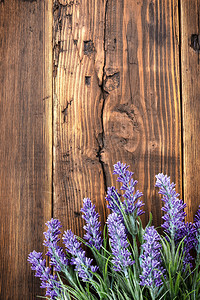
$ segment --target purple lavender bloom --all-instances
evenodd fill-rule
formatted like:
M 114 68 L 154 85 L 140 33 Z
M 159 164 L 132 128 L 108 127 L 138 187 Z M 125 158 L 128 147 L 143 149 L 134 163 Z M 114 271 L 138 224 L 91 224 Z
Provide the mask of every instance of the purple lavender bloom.
M 184 246 L 183 250 L 184 254 L 183 264 L 185 270 L 188 264 L 192 267 L 192 263 L 191 262 L 194 258 L 191 256 L 190 251 L 195 247 L 196 247 L 197 242 L 196 239 L 196 229 L 192 223 L 191 222 L 189 223 L 187 222 L 184 227 L 183 227 L 179 230 L 178 230 L 176 235 L 175 242 L 176 246 L 184 237 Z
M 122 216 L 122 214 L 120 208 L 121 207 L 120 204 L 120 200 L 121 194 L 118 193 L 115 187 L 111 186 L 113 187 L 108 187 L 106 199 L 108 201 L 109 205 L 107 205 L 108 208 L 112 210 L 112 212 L 118 213 L 117 214 Z
M 57 299 L 57 297 L 61 296 L 61 286 L 56 275 L 51 275 L 51 268 L 47 267 L 46 266 L 46 260 L 42 258 L 42 254 L 43 253 L 34 251 L 29 254 L 28 260 L 32 265 L 31 269 L 36 271 L 36 272 L 35 276 L 40 278 L 41 282 L 41 288 L 47 288 L 45 297 L 46 296 L 50 296 L 53 300 Z
M 124 225 L 121 219 L 116 213 L 113 213 L 109 215 L 107 220 L 109 236 L 110 236 L 111 247 L 112 253 L 114 257 L 112 260 L 113 265 L 114 263 L 113 269 L 116 271 L 124 271 L 126 277 L 127 276 L 128 276 L 127 268 L 132 265 L 135 263 L 134 262 L 131 258 L 131 254 L 128 249 L 127 249 L 129 245 L 127 241 L 126 230 Z
M 55 246 L 60 239 L 58 237 L 59 234 L 61 233 L 60 228 L 62 228 L 61 224 L 59 220 L 55 219 L 52 218 L 52 219 L 45 224 L 46 226 L 47 224 L 48 230 L 47 232 L 44 232 L 45 237 L 48 243 L 49 242 L 50 242 Z
M 123 183 L 122 190 L 126 190 L 128 186 L 127 185 L 131 179 L 131 178 L 134 173 L 126 170 L 130 167 L 125 164 L 124 164 L 119 161 L 120 162 L 118 162 L 114 165 L 114 169 L 113 174 L 116 174 L 120 176 L 118 177 L 117 181 Z
M 198 209 L 194 218 L 194 223 L 197 224 L 195 223 L 200 222 L 200 206 L 199 204 L 199 209 Z M 199 227 L 200 227 L 200 226 L 199 225 Z
M 161 265 L 161 255 L 160 250 L 162 246 L 159 242 L 160 241 L 160 237 L 156 230 L 155 230 L 154 226 L 152 226 L 147 228 L 143 237 L 145 242 L 142 246 L 143 252 L 144 253 L 140 255 L 140 265 L 142 270 L 142 274 L 140 276 L 141 282 L 140 280 L 140 285 L 149 287 L 151 290 L 155 292 L 156 288 L 157 288 L 162 285 L 162 282 L 161 277 L 165 271 Z
M 200 253 L 200 207 L 199 205 L 199 209 L 198 209 L 194 219 L 194 225 L 196 232 L 196 239 L 195 248 L 197 252 L 198 256 Z
M 134 173 L 127 170 L 130 167 L 125 164 L 124 164 L 119 161 L 114 165 L 114 169 L 113 174 L 117 174 L 118 176 L 117 181 L 122 183 L 122 185 L 120 189 L 125 191 L 126 192 L 122 195 L 125 199 L 124 203 L 125 211 L 127 215 L 134 215 L 135 218 L 140 215 L 144 213 L 144 212 L 141 208 L 144 204 L 140 199 L 140 198 L 143 194 L 137 190 L 135 193 L 135 185 L 137 184 L 137 180 L 133 180 L 132 176 Z
M 98 221 L 99 215 L 95 210 L 95 205 L 92 205 L 91 200 L 88 198 L 84 198 L 83 203 L 83 208 L 80 210 L 85 214 L 82 216 L 85 221 L 86 221 L 86 225 L 83 227 L 86 231 L 86 233 L 84 236 L 84 237 L 88 242 L 88 243 L 91 247 L 95 247 L 99 251 L 102 245 L 102 241 L 100 229 L 100 222 Z
M 74 270 L 78 272 L 79 277 L 83 279 L 83 281 L 87 281 L 92 278 L 92 274 L 91 271 L 96 272 L 98 268 L 97 266 L 92 266 L 91 264 L 93 260 L 85 256 L 85 252 L 81 247 L 81 243 L 78 242 L 76 236 L 71 232 L 73 231 L 69 230 L 68 231 L 64 233 L 63 238 L 64 243 L 68 252 L 69 253 L 73 256 L 71 259 L 71 264 L 76 266 Z
M 155 186 L 155 187 L 159 187 L 160 189 L 159 193 L 163 195 L 162 202 L 163 200 L 165 204 L 162 208 L 162 209 L 166 214 L 161 218 L 163 218 L 165 222 L 162 226 L 165 230 L 166 232 L 170 234 L 173 239 L 174 239 L 177 232 L 179 230 L 185 226 L 184 220 L 186 215 L 187 214 L 183 211 L 186 206 L 187 205 L 183 203 L 183 201 L 178 199 L 179 195 L 174 189 L 175 185 L 174 182 L 170 183 L 170 177 L 168 177 L 162 173 L 158 173 L 160 174 L 156 175 L 157 180 Z
M 53 218 L 45 224 L 49 227 L 48 228 L 47 232 L 44 232 L 45 238 L 44 242 L 43 244 L 48 247 L 48 252 L 45 254 L 47 255 L 51 258 L 50 263 L 54 268 L 55 271 L 64 271 L 68 265 L 68 261 L 64 253 L 62 248 L 57 245 L 57 244 L 59 240 L 58 235 L 61 233 L 60 228 L 62 227 L 60 222 L 58 221 L 60 220 L 54 219 Z

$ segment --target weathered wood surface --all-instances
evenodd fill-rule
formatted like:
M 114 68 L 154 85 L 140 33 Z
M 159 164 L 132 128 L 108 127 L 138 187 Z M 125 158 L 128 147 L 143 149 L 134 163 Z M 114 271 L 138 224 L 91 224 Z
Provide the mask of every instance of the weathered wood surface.
M 78 1 L 74 0 L 70 5 L 61 5 L 59 0 L 54 2 L 54 115 L 54 142 L 53 146 L 54 152 L 54 168 L 53 172 L 54 188 L 54 216 L 60 219 L 65 229 L 71 228 L 76 234 L 82 234 L 82 220 L 80 212 L 82 205 L 82 201 L 84 197 L 90 197 L 104 220 L 105 218 L 106 205 L 104 200 L 105 194 L 105 185 L 107 182 L 105 175 L 104 164 L 101 159 L 101 154 L 104 144 L 103 114 L 105 101 L 105 94 L 102 87 L 104 72 L 104 32 L 106 1 Z
M 181 63 L 182 85 L 183 116 L 183 158 L 184 174 L 183 178 L 184 182 L 184 197 L 187 207 L 188 220 L 193 222 L 193 217 L 200 204 L 200 186 L 199 182 L 200 166 L 200 149 L 199 145 L 200 137 L 200 60 L 199 53 L 197 50 L 198 45 L 200 44 L 200 40 L 195 43 L 196 36 L 200 35 L 200 1 L 181 1 Z
M 70 228 L 78 235 L 83 235 L 83 223 L 80 212 L 83 198 L 90 197 L 100 213 L 102 224 L 105 220 L 107 212 L 105 198 L 107 187 L 115 184 L 116 176 L 112 176 L 113 166 L 119 160 L 130 165 L 135 177 L 139 181 L 138 187 L 144 194 L 146 215 L 142 220 L 147 223 L 149 211 L 153 211 L 154 225 L 161 225 L 161 202 L 155 187 L 155 175 L 160 172 L 170 175 L 172 180 L 177 184 L 176 188 L 188 205 L 187 213 L 190 221 L 199 204 L 199 125 L 199 60 L 197 51 L 192 48 L 191 35 L 200 34 L 200 22 L 198 0 L 181 1 L 178 8 L 178 0 L 102 0 L 54 0 L 52 8 L 51 1 L 17 0 L 0 0 L 0 193 L 1 241 L 0 254 L 2 258 L 0 265 L 1 282 L 0 289 L 0 299 L 33 299 L 43 292 L 39 288 L 39 280 L 35 279 L 26 260 L 29 252 L 34 249 L 42 251 L 44 224 L 52 215 L 60 219 L 65 230 Z M 53 85 L 53 108 L 52 105 L 52 83 Z
M 106 52 L 105 75 L 105 86 L 108 90 L 109 96 L 105 102 L 104 113 L 105 149 L 102 158 L 106 166 L 107 174 L 110 174 L 113 163 L 120 160 L 130 164 L 131 168 L 135 173 L 135 178 L 139 181 L 138 187 L 144 194 L 143 199 L 145 203 L 146 217 L 146 222 L 152 210 L 155 226 L 160 225 L 161 219 L 161 203 L 160 198 L 155 191 L 155 175 L 160 172 L 167 173 L 177 184 L 177 190 L 181 192 L 182 179 L 181 172 L 181 142 L 179 76 L 179 49 L 178 38 L 179 34 L 178 13 L 178 1 L 114 1 L 108 1 L 107 8 L 106 33 Z M 114 80 L 116 72 L 120 79 L 118 88 L 113 89 L 106 85 Z
M 0 233 L 1 244 L 0 249 L 0 299 L 5 300 L 16 299 L 14 300 L 36 299 L 36 295 L 44 293 L 40 288 L 40 281 L 34 277 L 27 260 L 28 254 L 34 249 L 42 251 L 43 232 L 45 228 L 44 223 L 51 217 L 52 187 L 52 57 L 52 8 L 51 1 L 28 1 L 6 0 L 0 2 L 0 129 L 0 219 L 1 220 Z
M 113 0 L 104 1 L 87 0 L 83 1 L 72 1 L 70 5 L 63 6 L 58 1 L 54 2 L 54 150 L 54 215 L 61 220 L 65 228 L 72 228 L 77 234 L 81 234 L 82 219 L 79 213 L 84 196 L 91 197 L 101 215 L 101 221 L 105 222 L 105 193 L 108 186 L 115 184 L 116 177 L 112 177 L 113 165 L 119 160 L 130 165 L 135 174 L 135 179 L 139 180 L 138 189 L 143 190 L 147 222 L 149 211 L 153 212 L 155 225 L 159 225 L 161 220 L 161 201 L 154 188 L 155 180 L 155 175 L 159 172 L 167 173 L 177 184 L 177 190 L 182 194 L 181 141 L 181 123 L 179 61 L 179 34 L 178 1 L 132 1 Z

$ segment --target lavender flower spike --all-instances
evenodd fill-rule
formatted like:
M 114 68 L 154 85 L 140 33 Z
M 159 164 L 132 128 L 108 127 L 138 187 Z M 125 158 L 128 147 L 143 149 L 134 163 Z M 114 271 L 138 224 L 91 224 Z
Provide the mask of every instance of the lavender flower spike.
M 130 215 L 134 215 L 135 218 L 140 215 L 144 213 L 144 212 L 141 208 L 144 204 L 140 199 L 140 198 L 143 194 L 137 190 L 134 195 L 135 187 L 136 183 L 137 185 L 137 180 L 133 180 L 132 176 L 134 173 L 127 170 L 129 167 L 119 161 L 114 165 L 114 169 L 113 174 L 117 174 L 118 176 L 117 181 L 121 182 L 123 186 L 119 189 L 126 191 L 125 192 L 122 196 L 125 198 L 124 205 L 126 213 L 126 214 Z
M 74 270 L 78 272 L 79 277 L 83 279 L 83 281 L 87 281 L 92 278 L 92 274 L 91 271 L 96 272 L 98 268 L 97 266 L 92 266 L 91 264 L 93 260 L 85 256 L 85 252 L 81 247 L 81 243 L 78 242 L 76 236 L 71 232 L 73 231 L 69 230 L 68 231 L 64 233 L 63 238 L 64 243 L 68 252 L 69 253 L 73 256 L 71 259 L 71 264 L 76 266 Z
M 83 203 L 83 208 L 80 210 L 85 214 L 82 216 L 85 221 L 86 221 L 86 225 L 83 227 L 86 231 L 86 233 L 84 236 L 84 237 L 88 242 L 88 243 L 91 247 L 95 247 L 99 251 L 102 245 L 102 241 L 100 229 L 100 222 L 98 221 L 99 215 L 95 210 L 95 205 L 92 205 L 91 200 L 88 198 L 84 198 Z
M 154 226 L 152 226 L 147 228 L 145 233 L 143 237 L 145 242 L 142 246 L 143 250 L 143 253 L 144 254 L 140 255 L 140 263 L 142 271 L 142 273 L 140 276 L 141 282 L 140 280 L 140 285 L 148 287 L 153 296 L 154 299 L 156 294 L 157 288 L 161 285 L 162 285 L 161 275 L 166 271 L 162 268 L 161 263 L 161 255 L 160 250 L 162 246 L 159 242 L 160 241 L 160 237 L 156 230 L 155 231 Z
M 61 287 L 60 283 L 59 283 L 56 275 L 51 275 L 51 269 L 48 267 L 46 267 L 46 260 L 42 258 L 42 253 L 34 251 L 29 254 L 28 260 L 32 265 L 31 269 L 36 271 L 36 272 L 35 276 L 40 278 L 42 282 L 41 283 L 41 288 L 47 288 L 45 297 L 46 296 L 50 296 L 50 299 L 55 300 L 59 298 L 57 297 L 61 297 Z
M 160 189 L 159 193 L 163 195 L 162 201 L 163 200 L 165 204 L 163 208 L 162 209 L 166 214 L 161 218 L 163 218 L 165 222 L 162 226 L 164 228 L 166 232 L 170 234 L 172 239 L 174 239 L 176 235 L 178 230 L 182 229 L 185 225 L 184 221 L 186 214 L 183 209 L 187 206 L 183 202 L 183 201 L 178 199 L 179 195 L 174 189 L 175 185 L 174 183 L 170 183 L 170 177 L 168 177 L 162 173 L 158 173 L 160 174 L 156 175 L 157 180 L 155 186 L 155 187 L 159 187 Z
M 190 253 L 191 250 L 195 247 L 196 247 L 197 242 L 196 239 L 196 230 L 195 225 L 190 222 L 190 223 L 187 222 L 184 227 L 179 230 L 176 235 L 175 244 L 177 245 L 184 237 L 184 245 L 183 249 L 184 253 L 183 264 L 184 271 L 185 270 L 188 264 L 189 264 L 192 269 L 192 263 L 190 262 L 194 259 L 193 258 Z
M 108 187 L 106 199 L 107 200 L 109 204 L 106 206 L 113 211 L 112 212 L 118 213 L 117 214 L 122 216 L 121 209 L 120 210 L 121 205 L 120 204 L 120 200 L 121 194 L 119 194 L 115 188 L 115 187 L 111 186 L 113 187 Z
M 57 245 L 57 243 L 60 239 L 59 240 L 58 235 L 61 233 L 59 229 L 62 227 L 60 222 L 56 219 L 51 218 L 52 219 L 45 224 L 49 227 L 48 228 L 47 232 L 44 232 L 45 238 L 44 242 L 43 244 L 48 247 L 48 252 L 45 254 L 47 255 L 51 258 L 50 263 L 54 268 L 55 271 L 65 271 L 67 267 L 68 263 L 68 261 L 64 253 L 62 248 Z
M 194 219 L 194 225 L 196 232 L 196 241 L 195 246 L 198 256 L 200 255 L 200 207 L 199 205 L 199 209 L 198 209 Z
M 123 271 L 125 274 L 125 276 L 128 276 L 127 267 L 133 265 L 134 261 L 130 258 L 131 254 L 128 249 L 127 249 L 129 245 L 127 241 L 126 230 L 124 225 L 120 217 L 115 213 L 113 213 L 109 215 L 107 220 L 109 236 L 110 236 L 111 248 L 114 257 L 112 260 L 113 265 L 114 263 L 113 269 L 116 271 Z

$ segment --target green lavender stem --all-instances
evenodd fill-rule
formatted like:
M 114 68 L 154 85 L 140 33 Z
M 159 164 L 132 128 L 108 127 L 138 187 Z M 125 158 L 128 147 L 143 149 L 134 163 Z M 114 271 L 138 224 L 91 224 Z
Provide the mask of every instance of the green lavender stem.
M 139 259 L 138 254 L 138 248 L 136 238 L 136 236 L 133 236 L 133 244 L 134 254 L 134 258 L 135 262 L 134 267 L 135 274 L 137 279 L 139 279 L 140 269 Z

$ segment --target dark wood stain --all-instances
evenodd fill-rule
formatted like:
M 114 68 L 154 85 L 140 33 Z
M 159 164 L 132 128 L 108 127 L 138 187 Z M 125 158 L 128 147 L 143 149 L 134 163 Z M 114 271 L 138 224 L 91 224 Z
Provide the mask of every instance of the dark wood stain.
M 18 0 L 4 2 L 0 9 L 0 38 L 1 42 L 0 55 L 1 66 L 0 71 L 0 116 L 0 125 L 1 129 L 0 140 L 0 204 L 1 208 L 0 213 L 1 222 L 0 237 L 1 242 L 0 253 L 1 258 L 0 271 L 1 275 L 0 292 L 0 298 L 5 300 L 12 299 L 36 299 L 36 295 L 44 295 L 45 291 L 40 289 L 40 281 L 33 277 L 34 275 L 27 260 L 29 253 L 34 250 L 43 251 L 43 233 L 46 221 L 51 218 L 52 203 L 52 92 L 51 55 L 52 51 L 51 40 L 51 14 L 52 8 L 51 1 L 47 0 L 33 3 L 33 7 Z M 39 39 L 41 30 L 44 38 Z

